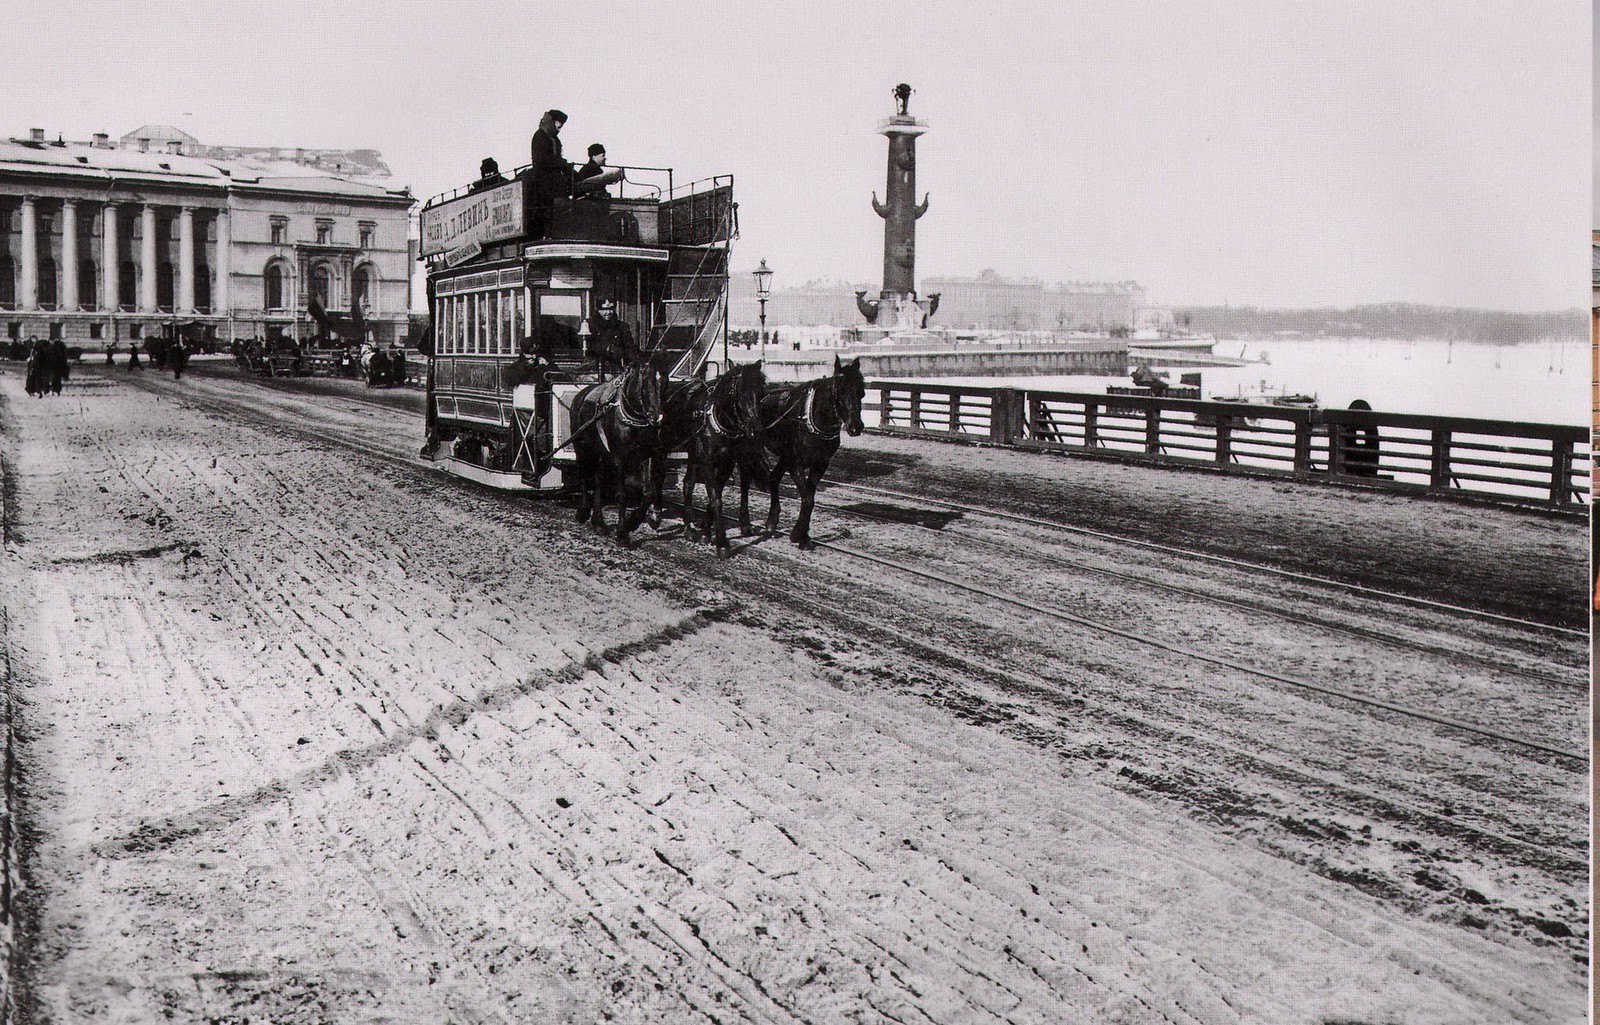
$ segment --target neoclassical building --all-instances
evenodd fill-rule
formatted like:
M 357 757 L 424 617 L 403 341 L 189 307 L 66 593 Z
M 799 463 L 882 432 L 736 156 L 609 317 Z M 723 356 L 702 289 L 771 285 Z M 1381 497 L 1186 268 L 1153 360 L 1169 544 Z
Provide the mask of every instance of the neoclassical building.
M 0 141 L 0 339 L 57 338 L 86 345 L 137 339 L 168 324 L 200 321 L 213 327 L 219 339 L 281 333 L 304 336 L 315 330 L 306 308 L 312 295 L 333 311 L 346 311 L 359 301 L 379 340 L 403 338 L 412 298 L 407 218 L 414 201 L 408 189 L 392 188 L 304 162 L 222 160 L 184 152 L 187 138 L 138 138 L 118 146 L 102 133 L 88 143 L 50 141 L 36 128 L 30 138 Z

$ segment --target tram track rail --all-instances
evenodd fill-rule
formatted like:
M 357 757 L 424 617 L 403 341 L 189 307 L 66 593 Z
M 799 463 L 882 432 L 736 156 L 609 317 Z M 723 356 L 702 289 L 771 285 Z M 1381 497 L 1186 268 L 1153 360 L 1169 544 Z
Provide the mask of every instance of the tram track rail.
M 1454 661 L 1464 662 L 1571 689 L 1588 690 L 1582 667 L 1572 666 L 1566 674 L 1545 671 L 1507 660 L 1466 654 L 1461 651 L 1334 619 L 1288 611 L 1271 605 L 1222 595 L 1193 586 L 1153 578 L 1141 574 L 1039 552 L 1027 552 L 1027 558 L 1063 570 L 1087 573 L 1123 581 L 1155 591 L 1184 596 L 1212 604 L 1265 616 L 1370 642 Z M 891 524 L 904 524 L 904 520 L 889 514 L 853 506 L 818 500 L 817 506 L 835 513 Z M 1017 547 L 983 537 L 969 531 L 957 533 L 962 542 L 1013 556 L 1018 555 Z M 906 495 L 901 499 L 935 509 L 946 504 L 936 500 Z M 951 533 L 946 526 L 941 533 Z
M 1588 632 L 1378 588 L 1177 546 L 1144 540 L 1026 515 L 848 482 L 833 481 L 828 486 L 901 501 L 916 502 L 976 515 L 1090 537 L 1103 541 L 1217 564 L 1240 570 L 1274 576 L 1370 599 L 1408 605 L 1433 611 L 1482 619 L 1499 624 L 1555 634 L 1579 640 L 1587 640 Z
M 1183 657 L 1307 691 L 1378 709 L 1511 745 L 1551 755 L 1578 763 L 1579 771 L 1586 771 L 1587 753 L 1555 747 L 1537 740 L 1463 721 L 1340 688 L 1288 676 L 1242 662 L 1111 625 L 1091 618 L 1055 609 L 945 574 L 911 566 L 829 541 L 818 540 L 815 544 L 850 558 L 892 569 L 898 572 L 958 589 L 966 593 L 1011 605 L 1029 612 L 1087 628 Z
M 1072 700 L 1093 705 L 1112 720 L 1135 721 L 1151 733 L 1212 750 L 1232 762 L 1257 766 L 1265 775 L 1327 795 L 1338 791 L 1337 806 L 1422 829 L 1427 833 L 1467 842 L 1473 847 L 1504 854 L 1513 850 L 1527 862 L 1566 872 L 1586 870 L 1587 854 L 1556 838 L 1532 838 L 1465 820 L 1462 807 L 1443 813 L 1418 806 L 1398 794 L 1386 794 L 1339 777 L 1339 768 L 1289 765 L 1220 738 L 1200 735 L 1183 723 L 1155 722 L 1139 711 L 1075 695 Z M 526 499 L 449 477 L 408 454 L 335 428 L 332 433 L 233 402 L 183 392 L 178 398 L 225 417 L 350 451 L 417 478 L 460 486 L 516 509 L 530 509 Z M 864 629 L 899 647 L 998 686 L 1059 701 L 1063 695 L 1058 684 L 1017 666 L 997 668 L 969 655 L 863 624 Z M 1400 706 L 1386 710 L 1403 717 L 1425 720 L 1503 745 L 1570 762 L 1584 762 L 1588 755 Z M 704 548 L 661 551 L 684 569 L 704 572 L 708 568 Z M 808 606 L 800 596 L 773 592 L 762 595 L 825 619 L 829 608 Z M 795 565 L 816 566 L 791 552 L 764 551 L 753 543 L 748 547 L 766 560 L 773 558 Z M 872 565 L 873 558 L 826 539 L 817 543 L 853 561 Z M 1362 701 L 1361 695 L 1326 695 L 1366 707 L 1385 709 L 1381 701 Z M 1026 610 L 1094 628 L 1100 626 L 1040 608 Z M 1227 666 L 1226 660 L 1202 659 L 1256 676 L 1267 675 L 1253 666 Z M 904 500 L 938 502 L 872 488 Z M 398 411 L 394 405 L 356 401 L 394 413 Z M 1469 817 L 1481 818 L 1488 813 L 1473 811 Z M 1304 681 L 1284 680 L 1280 684 L 1296 684 Z M 957 586 L 945 579 L 940 586 Z

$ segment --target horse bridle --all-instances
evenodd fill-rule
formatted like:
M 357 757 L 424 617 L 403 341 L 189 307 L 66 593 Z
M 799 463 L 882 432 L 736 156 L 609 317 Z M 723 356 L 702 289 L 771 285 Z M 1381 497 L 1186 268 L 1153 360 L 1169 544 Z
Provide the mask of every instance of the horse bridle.
M 625 375 L 618 382 L 617 395 L 615 401 L 619 418 L 625 425 L 638 429 L 657 426 L 661 423 L 663 415 L 659 407 L 652 415 L 648 414 L 642 415 L 628 410 L 628 391 L 626 386 L 627 378 L 632 375 Z
M 710 429 L 713 433 L 725 436 L 730 436 L 736 433 L 723 424 L 717 409 L 720 397 L 714 388 L 701 415 L 709 424 Z M 749 436 L 755 433 L 753 425 L 759 422 L 759 405 L 757 415 L 753 417 L 747 417 L 738 434 L 742 436 Z M 727 390 L 737 397 L 737 389 L 729 386 Z M 732 380 L 734 376 L 730 374 L 724 380 Z
M 829 440 L 840 438 L 844 419 L 839 415 L 837 394 L 831 399 L 832 411 L 837 420 L 830 432 L 818 427 L 815 418 L 815 403 L 816 393 L 826 384 L 833 384 L 837 387 L 835 378 L 830 377 L 826 381 L 813 383 L 808 388 L 802 424 L 809 432 Z

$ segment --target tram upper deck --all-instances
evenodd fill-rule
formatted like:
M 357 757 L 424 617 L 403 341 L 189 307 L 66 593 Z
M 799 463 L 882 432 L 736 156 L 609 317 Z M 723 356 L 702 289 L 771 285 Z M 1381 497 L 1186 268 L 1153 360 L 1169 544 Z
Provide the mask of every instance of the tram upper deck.
M 594 192 L 540 202 L 529 169 L 521 168 L 508 179 L 484 179 L 429 200 L 421 212 L 421 256 L 427 263 L 439 356 L 514 356 L 539 350 L 575 370 L 593 361 L 588 346 L 599 302 L 610 298 L 640 346 L 661 369 L 680 375 L 698 371 L 726 330 L 727 246 L 737 230 L 731 175 L 676 185 L 670 168 L 621 167 L 607 186 L 615 195 Z

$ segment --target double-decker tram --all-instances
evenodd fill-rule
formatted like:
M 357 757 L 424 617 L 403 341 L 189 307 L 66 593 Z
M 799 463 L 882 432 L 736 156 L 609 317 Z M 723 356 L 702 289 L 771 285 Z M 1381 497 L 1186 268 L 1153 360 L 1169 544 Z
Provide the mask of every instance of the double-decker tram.
M 713 177 L 677 186 L 671 168 L 622 167 L 605 176 L 616 196 L 597 190 L 539 204 L 533 175 L 524 167 L 508 179 L 481 180 L 429 200 L 421 211 L 421 256 L 425 261 L 435 344 L 428 378 L 426 455 L 438 459 L 446 470 L 498 488 L 548 492 L 562 489 L 575 461 L 569 444 L 571 399 L 581 387 L 599 380 L 604 368 L 599 337 L 623 324 L 642 357 L 673 378 L 703 373 L 713 356 L 726 350 L 729 246 L 737 230 L 731 175 Z

